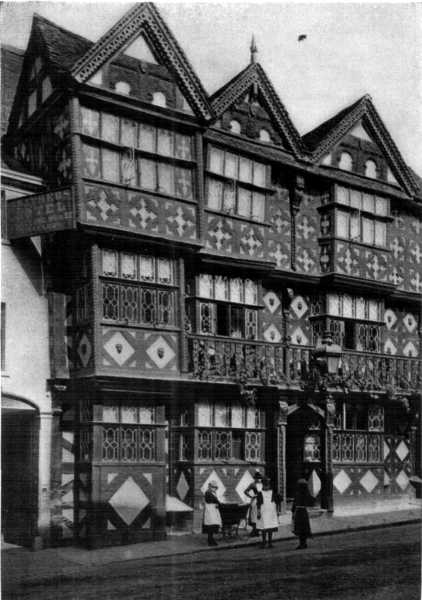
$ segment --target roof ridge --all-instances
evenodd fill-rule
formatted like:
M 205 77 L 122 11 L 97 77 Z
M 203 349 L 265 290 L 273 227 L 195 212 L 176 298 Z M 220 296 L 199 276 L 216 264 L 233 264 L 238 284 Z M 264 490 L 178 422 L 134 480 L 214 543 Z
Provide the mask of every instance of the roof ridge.
M 66 34 L 69 34 L 74 37 L 82 41 L 91 43 L 95 43 L 94 41 L 64 27 L 49 19 L 38 13 L 33 13 L 33 23 L 37 20 L 42 21 Z
M 13 46 L 9 44 L 0 44 L 1 49 L 7 50 L 10 52 L 16 53 L 16 54 L 20 55 L 24 55 L 26 50 L 24 49 L 19 48 L 15 46 Z

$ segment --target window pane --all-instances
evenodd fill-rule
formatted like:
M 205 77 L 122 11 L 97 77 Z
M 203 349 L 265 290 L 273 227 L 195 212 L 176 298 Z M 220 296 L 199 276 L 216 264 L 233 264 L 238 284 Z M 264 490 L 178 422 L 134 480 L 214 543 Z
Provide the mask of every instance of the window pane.
M 154 161 L 147 159 L 139 159 L 140 175 L 140 187 L 150 190 L 157 190 L 156 175 L 156 164 Z
M 139 128 L 139 141 L 138 143 L 140 148 L 145 151 L 152 152 L 156 152 L 155 140 L 155 136 L 156 132 L 154 127 L 140 123 Z
M 206 298 L 213 298 L 213 279 L 212 275 L 206 274 L 199 274 L 199 296 Z
M 234 428 L 242 428 L 243 426 L 243 410 L 242 406 L 238 405 L 232 405 L 231 412 L 231 426 Z
M 216 276 L 215 279 L 215 299 L 218 300 L 228 300 L 229 295 L 228 286 L 228 280 L 226 277 L 220 276 Z
M 229 182 L 224 182 L 224 187 L 223 210 L 223 211 L 232 214 L 235 212 L 235 187 L 233 183 Z
M 158 191 L 169 194 L 174 194 L 174 180 L 173 182 L 174 175 L 174 171 L 172 166 L 168 164 L 162 163 L 158 163 Z
M 137 407 L 127 406 L 122 406 L 121 409 L 121 422 L 127 424 L 137 424 L 138 422 L 138 412 Z
M 336 189 L 336 198 L 337 202 L 342 204 L 349 205 L 349 190 L 346 188 L 337 186 Z
M 214 334 L 215 330 L 214 317 L 214 312 L 215 306 L 211 303 L 200 302 L 200 333 L 205 335 Z
M 252 218 L 259 221 L 265 221 L 265 195 L 257 192 L 253 192 L 252 201 Z
M 252 182 L 252 161 L 248 159 L 241 157 L 240 156 L 239 163 L 239 179 L 242 181 L 250 183 Z
M 118 407 L 114 406 L 103 406 L 102 417 L 102 422 L 118 423 L 119 421 L 119 411 Z
M 352 171 L 353 167 L 353 162 L 352 158 L 350 154 L 346 152 L 342 152 L 340 158 L 339 164 L 339 168 L 348 171 Z
M 238 189 L 238 214 L 245 217 L 250 218 L 251 212 L 251 191 L 240 187 Z
M 173 135 L 170 131 L 162 129 L 158 129 L 157 132 L 158 137 L 157 138 L 157 152 L 162 155 L 169 156 L 173 156 Z
M 81 106 L 82 128 L 82 133 L 88 135 L 92 136 L 99 137 L 99 112 Z
M 237 156 L 228 152 L 227 151 L 225 158 L 225 163 L 224 174 L 228 177 L 232 178 L 233 179 L 237 179 Z
M 350 215 L 350 239 L 355 241 L 359 241 L 360 239 L 360 217 L 358 213 L 355 213 Z
M 363 218 L 362 221 L 362 239 L 363 243 L 370 244 L 374 244 L 374 222 L 370 219 Z
M 373 196 L 369 194 L 363 194 L 363 204 L 362 209 L 369 212 L 374 212 L 374 196 Z
M 210 151 L 209 163 L 209 167 L 210 171 L 215 172 L 213 173 L 223 174 L 224 155 L 223 151 L 215 148 L 211 148 Z
M 248 304 L 257 304 L 257 284 L 253 281 L 249 279 L 245 279 L 245 303 Z
M 108 250 L 102 250 L 102 274 L 109 276 L 118 276 L 118 269 L 117 252 Z
M 223 183 L 212 179 L 208 179 L 208 185 L 207 204 L 210 209 L 215 210 L 221 210 L 222 205 Z
M 101 178 L 100 152 L 98 147 L 90 146 L 83 144 L 83 173 L 84 177 Z
M 257 411 L 255 408 L 249 407 L 247 409 L 247 425 L 246 423 L 247 428 L 254 428 L 259 427 L 259 424 L 257 416 Z
M 141 323 L 151 324 L 155 323 L 156 319 L 156 291 L 146 288 L 141 290 Z
M 218 403 L 215 404 L 214 419 L 214 425 L 217 427 L 225 427 L 229 426 L 229 411 L 227 405 Z
M 230 315 L 230 336 L 234 338 L 243 338 L 245 329 L 244 318 L 244 309 L 241 307 L 231 306 Z
M 345 212 L 341 211 L 336 211 L 336 236 L 347 239 L 349 238 L 349 214 Z
M 154 411 L 153 407 L 140 407 L 139 410 L 139 423 L 142 424 L 153 424 L 154 422 Z
M 154 281 L 155 279 L 154 266 L 153 257 L 144 255 L 139 256 L 140 274 L 140 279 L 144 281 Z
M 106 113 L 102 113 L 101 120 L 101 135 L 102 139 L 114 143 L 118 143 L 119 139 L 119 118 L 113 115 Z
M 251 340 L 257 339 L 257 310 L 245 309 L 245 329 L 244 327 L 245 333 L 245 338 Z
M 192 199 L 192 173 L 190 169 L 176 167 L 175 172 L 175 195 L 180 198 L 188 199 Z
M 260 163 L 254 162 L 253 181 L 254 185 L 265 187 L 266 185 L 266 167 L 264 164 Z
M 121 277 L 128 279 L 136 279 L 137 275 L 136 270 L 136 256 L 131 254 L 121 253 Z
M 243 283 L 241 279 L 237 278 L 235 279 L 230 279 L 230 300 L 233 302 L 243 302 Z
M 373 321 L 377 321 L 378 319 L 378 302 L 374 300 L 369 300 L 368 305 L 368 316 L 369 320 Z
M 365 300 L 361 297 L 356 299 L 356 319 L 365 319 Z
M 356 209 L 361 210 L 362 204 L 362 195 L 360 191 L 355 190 L 351 190 L 350 193 L 350 206 Z
M 172 276 L 171 261 L 168 259 L 158 259 L 157 264 L 157 278 L 158 282 L 163 283 L 172 283 Z
M 36 90 L 32 93 L 31 93 L 28 99 L 28 117 L 32 115 L 35 111 L 37 107 L 37 92 Z
M 210 404 L 206 403 L 201 403 L 199 404 L 198 405 L 198 425 L 207 427 L 212 425 L 211 418 L 211 408 Z
M 388 200 L 383 198 L 377 197 L 375 199 L 375 213 L 378 215 L 383 216 L 387 216 L 388 214 Z
M 180 134 L 175 134 L 175 157 L 187 160 L 191 160 L 192 156 L 191 149 L 191 138 L 192 137 Z
M 379 246 L 386 246 L 386 223 L 382 222 L 375 221 L 375 244 Z
M 102 151 L 102 169 L 103 179 L 115 182 L 120 182 L 119 156 L 118 152 L 113 151 L 103 148 Z
M 343 316 L 347 318 L 353 318 L 353 302 L 351 297 L 347 295 L 343 295 Z
M 328 314 L 334 316 L 340 316 L 339 298 L 338 295 L 334 294 L 329 294 L 328 297 Z
M 133 148 L 136 144 L 136 123 L 130 120 L 124 119 L 123 118 L 121 126 L 121 143 L 126 146 Z

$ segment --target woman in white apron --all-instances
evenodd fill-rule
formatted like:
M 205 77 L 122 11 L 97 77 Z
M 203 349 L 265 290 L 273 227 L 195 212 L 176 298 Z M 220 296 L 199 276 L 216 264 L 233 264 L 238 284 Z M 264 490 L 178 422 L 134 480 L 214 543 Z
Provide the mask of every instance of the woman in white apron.
M 263 489 L 258 493 L 257 500 L 257 529 L 261 531 L 262 537 L 262 542 L 261 547 L 265 548 L 267 539 L 268 537 L 268 547 L 272 548 L 272 534 L 278 530 L 278 522 L 279 502 L 278 495 L 271 488 L 269 477 L 263 477 Z
M 203 532 L 208 534 L 208 546 L 218 546 L 213 536 L 217 533 L 222 525 L 222 521 L 219 508 L 220 504 L 216 494 L 218 487 L 217 483 L 214 481 L 209 481 L 208 488 L 205 494 L 205 498 L 203 524 Z
M 249 515 L 248 519 L 250 526 L 251 524 L 252 529 L 249 535 L 251 537 L 258 537 L 259 533 L 256 528 L 257 516 L 257 497 L 258 493 L 262 490 L 262 481 L 263 477 L 259 471 L 256 471 L 254 475 L 254 481 L 244 490 L 244 494 L 251 499 L 249 510 Z

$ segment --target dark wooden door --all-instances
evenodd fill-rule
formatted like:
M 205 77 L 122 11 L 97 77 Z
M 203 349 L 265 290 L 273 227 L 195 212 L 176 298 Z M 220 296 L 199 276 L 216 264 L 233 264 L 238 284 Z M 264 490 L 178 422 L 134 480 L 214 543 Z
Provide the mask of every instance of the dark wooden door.
M 38 453 L 38 418 L 35 410 L 20 410 L 2 409 L 2 494 L 2 533 L 5 542 L 26 546 L 30 546 L 36 533 L 37 517 Z

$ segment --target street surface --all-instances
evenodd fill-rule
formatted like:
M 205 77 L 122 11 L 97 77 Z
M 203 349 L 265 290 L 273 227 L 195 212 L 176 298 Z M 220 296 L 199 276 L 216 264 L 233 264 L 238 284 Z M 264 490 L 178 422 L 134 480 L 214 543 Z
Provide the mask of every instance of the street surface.
M 272 549 L 262 549 L 257 546 L 211 551 L 190 555 L 132 561 L 93 568 L 87 576 L 86 571 L 77 578 L 56 578 L 43 585 L 31 584 L 14 591 L 3 588 L 3 599 L 68 600 L 259 600 L 420 600 L 421 565 L 420 560 L 420 525 L 414 524 L 357 532 L 328 535 L 309 540 L 309 549 L 295 551 L 295 540 L 276 542 Z

